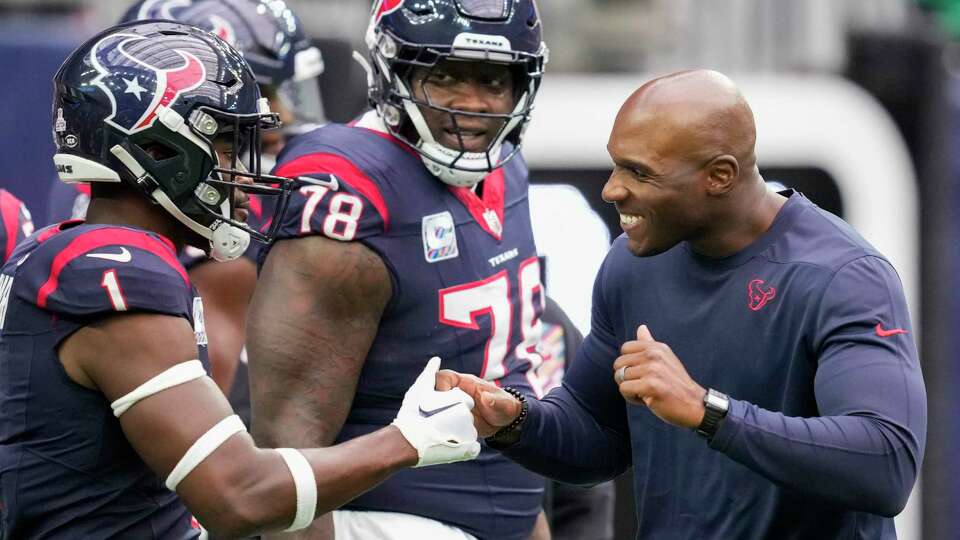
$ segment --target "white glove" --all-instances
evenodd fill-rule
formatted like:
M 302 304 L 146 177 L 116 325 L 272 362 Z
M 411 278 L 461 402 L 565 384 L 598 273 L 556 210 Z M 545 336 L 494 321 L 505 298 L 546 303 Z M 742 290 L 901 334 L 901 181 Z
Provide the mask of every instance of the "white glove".
M 471 411 L 475 403 L 470 396 L 458 388 L 443 392 L 435 390 L 436 377 L 441 361 L 439 357 L 433 357 L 406 393 L 398 414 L 393 422 L 412 446 L 416 449 L 419 457 L 417 467 L 471 460 L 480 453 L 480 446 Z

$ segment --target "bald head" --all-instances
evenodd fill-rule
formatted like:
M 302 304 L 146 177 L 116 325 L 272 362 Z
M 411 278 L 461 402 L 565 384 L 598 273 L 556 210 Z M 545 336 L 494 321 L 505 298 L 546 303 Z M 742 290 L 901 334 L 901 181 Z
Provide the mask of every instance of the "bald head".
M 661 158 L 685 158 L 691 161 L 701 161 L 722 154 L 736 157 L 742 172 L 748 173 L 754 169 L 756 132 L 752 111 L 743 96 L 730 79 L 718 72 L 706 70 L 694 70 L 675 73 L 647 82 L 630 96 L 619 111 L 610 144 L 643 144 L 647 150 Z

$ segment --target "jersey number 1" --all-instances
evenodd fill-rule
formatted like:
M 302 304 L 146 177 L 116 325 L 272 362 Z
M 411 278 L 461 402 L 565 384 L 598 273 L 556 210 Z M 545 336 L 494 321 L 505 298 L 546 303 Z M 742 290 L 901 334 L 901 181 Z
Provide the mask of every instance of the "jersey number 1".
M 127 311 L 127 305 L 123 293 L 118 280 L 117 274 L 115 269 L 109 269 L 104 272 L 102 278 L 101 285 L 106 291 L 113 307 L 117 311 Z

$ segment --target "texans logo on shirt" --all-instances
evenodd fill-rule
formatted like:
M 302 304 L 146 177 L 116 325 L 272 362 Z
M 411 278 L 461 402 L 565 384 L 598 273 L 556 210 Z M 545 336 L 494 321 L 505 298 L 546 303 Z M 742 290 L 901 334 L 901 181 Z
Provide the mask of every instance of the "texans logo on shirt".
M 96 43 L 90 53 L 91 63 L 100 74 L 92 82 L 106 93 L 113 106 L 113 112 L 105 121 L 127 134 L 133 134 L 149 127 L 154 123 L 159 105 L 169 107 L 184 93 L 200 86 L 206 79 L 206 71 L 202 62 L 190 52 L 172 48 L 165 44 L 155 44 L 141 36 L 130 34 L 113 34 Z M 137 57 L 148 51 L 155 62 L 159 58 L 161 65 L 151 65 Z
M 764 280 L 760 279 L 754 279 L 748 283 L 748 307 L 754 311 L 758 311 L 776 296 L 776 288 L 766 285 Z

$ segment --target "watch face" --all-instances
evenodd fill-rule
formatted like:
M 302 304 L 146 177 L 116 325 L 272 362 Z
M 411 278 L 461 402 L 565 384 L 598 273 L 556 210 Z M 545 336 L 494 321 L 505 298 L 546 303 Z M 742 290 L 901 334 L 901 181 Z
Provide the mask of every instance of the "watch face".
M 711 389 L 706 396 L 705 403 L 708 407 L 726 412 L 728 408 L 729 404 L 728 398 L 723 394 L 716 392 Z

